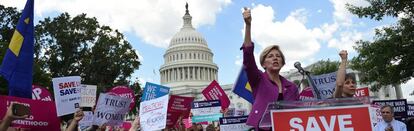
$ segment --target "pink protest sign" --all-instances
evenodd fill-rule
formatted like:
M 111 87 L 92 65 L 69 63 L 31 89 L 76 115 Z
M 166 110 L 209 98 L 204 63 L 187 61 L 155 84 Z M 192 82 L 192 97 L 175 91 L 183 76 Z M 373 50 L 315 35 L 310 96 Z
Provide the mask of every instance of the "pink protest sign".
M 183 121 L 186 129 L 187 128 L 191 128 L 192 126 L 192 121 L 190 117 L 187 119 L 183 119 Z
M 3 118 L 7 110 L 7 106 L 8 106 L 13 102 L 18 102 L 25 105 L 30 107 L 31 113 L 31 114 L 28 118 L 24 119 L 16 120 L 12 121 L 11 127 L 13 127 L 21 129 L 29 129 L 32 131 L 40 131 L 51 130 L 55 131 L 60 130 L 60 125 L 58 117 L 55 115 L 56 113 L 55 103 L 50 101 L 42 101 L 23 98 L 14 97 L 8 96 L 0 96 L 0 118 Z
M 220 86 L 214 79 L 202 92 L 204 96 L 205 96 L 207 100 L 220 100 L 221 106 L 223 110 L 229 107 L 230 103 L 230 101 L 228 97 L 224 91 Z
M 47 89 L 40 86 L 34 85 L 32 85 L 32 99 L 35 100 L 48 101 L 52 101 L 51 95 L 49 91 Z
M 133 90 L 128 87 L 124 86 L 115 86 L 117 87 L 113 87 L 108 93 L 108 94 L 113 95 L 129 98 L 133 98 L 132 99 L 130 106 L 130 110 L 132 110 L 135 105 L 135 99 L 134 95 L 135 97 Z
M 315 99 L 313 94 L 312 89 L 311 87 L 306 87 L 306 88 L 302 90 L 302 91 L 299 95 L 299 99 L 302 100 L 310 100 Z
M 183 115 L 183 117 L 188 117 L 190 113 L 191 109 L 191 103 L 193 102 L 194 98 L 195 97 L 188 97 L 173 95 L 171 95 L 169 99 L 168 108 L 168 112 L 173 112 L 180 115 Z
M 180 116 L 180 113 L 167 112 L 167 124 L 166 122 L 167 127 L 171 128 L 175 126 Z

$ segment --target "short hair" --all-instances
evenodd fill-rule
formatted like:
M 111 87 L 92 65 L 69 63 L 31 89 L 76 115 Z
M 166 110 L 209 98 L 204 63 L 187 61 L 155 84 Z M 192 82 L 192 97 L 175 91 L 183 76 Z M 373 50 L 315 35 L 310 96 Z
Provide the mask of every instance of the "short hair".
M 385 105 L 380 108 L 381 111 L 385 108 L 389 107 L 391 111 L 391 114 L 394 114 L 394 110 L 392 106 L 388 105 Z
M 354 73 L 347 73 L 345 76 L 345 81 L 349 79 L 354 80 L 352 81 L 356 82 L 355 75 Z
M 266 56 L 270 53 L 270 51 L 274 49 L 278 51 L 279 51 L 280 54 L 282 58 L 282 64 L 285 65 L 285 58 L 283 54 L 278 45 L 272 45 L 267 47 L 261 52 L 260 57 L 260 63 L 262 67 Z

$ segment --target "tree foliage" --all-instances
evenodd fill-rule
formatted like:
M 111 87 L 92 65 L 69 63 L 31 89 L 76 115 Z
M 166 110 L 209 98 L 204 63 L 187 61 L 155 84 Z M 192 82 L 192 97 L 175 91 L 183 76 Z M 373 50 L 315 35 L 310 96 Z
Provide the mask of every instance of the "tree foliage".
M 367 7 L 359 7 L 351 5 L 347 5 L 347 8 L 354 14 L 360 17 L 367 17 L 376 20 L 382 20 L 385 16 L 398 17 L 398 22 L 394 24 L 376 30 L 374 40 L 372 41 L 358 41 L 355 48 L 359 55 L 352 59 L 353 67 L 365 74 L 364 77 L 361 77 L 361 81 L 365 83 L 374 83 L 373 88 L 378 89 L 386 85 L 397 85 L 406 82 L 414 76 L 414 5 L 414 1 L 410 0 L 367 0 L 371 5 Z
M 337 61 L 331 61 L 328 59 L 329 60 L 324 61 L 326 60 L 321 60 L 317 62 L 317 63 L 312 66 L 311 70 L 311 74 L 314 75 L 318 75 L 330 73 L 337 71 L 340 63 Z
M 72 18 L 68 13 L 64 13 L 54 18 L 47 18 L 39 23 L 36 27 L 36 48 L 40 48 L 42 50 L 38 50 L 39 58 L 45 65 L 45 69 L 51 72 L 52 77 L 56 77 L 76 75 L 80 75 L 83 83 L 88 84 L 98 85 L 98 88 L 107 88 L 116 85 L 126 85 L 130 84 L 127 80 L 135 70 L 139 67 L 140 63 L 137 54 L 128 41 L 126 41 L 122 33 L 107 26 L 100 26 L 96 18 L 90 18 L 83 14 L 78 15 Z

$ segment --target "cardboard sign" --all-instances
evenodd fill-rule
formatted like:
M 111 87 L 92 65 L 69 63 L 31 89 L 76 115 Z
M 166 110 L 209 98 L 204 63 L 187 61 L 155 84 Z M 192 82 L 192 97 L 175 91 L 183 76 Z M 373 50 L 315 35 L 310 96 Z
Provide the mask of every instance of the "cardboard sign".
M 95 85 L 82 85 L 81 90 L 81 94 L 80 107 L 92 107 L 94 106 L 96 102 L 96 98 L 97 86 Z
M 211 121 L 215 121 L 219 120 L 220 117 L 222 117 L 221 109 L 221 105 L 219 100 L 211 100 L 209 101 L 196 101 L 192 103 L 192 107 L 191 111 L 193 115 L 192 120 L 192 122 L 198 123 L 197 122 Z
M 140 113 L 139 111 L 141 129 L 145 131 L 150 130 L 160 130 L 165 128 L 166 127 L 167 119 L 167 115 L 168 101 L 169 95 L 165 95 L 158 98 L 153 99 L 141 102 L 140 105 Z
M 311 108 L 297 109 L 275 110 L 271 110 L 272 127 L 273 131 L 282 131 L 295 130 L 303 131 L 312 130 L 341 131 L 346 130 L 365 131 L 369 131 L 373 130 L 372 123 L 371 124 L 369 105 L 356 105 L 354 106 L 343 106 L 320 108 Z
M 153 83 L 147 82 L 144 88 L 143 93 L 141 100 L 141 101 L 145 101 L 153 99 L 158 98 L 165 95 L 169 93 L 169 89 L 171 88 L 165 86 L 159 85 Z
M 113 87 L 108 93 L 108 94 L 113 95 L 121 96 L 122 97 L 131 98 L 132 100 L 130 106 L 130 110 L 132 110 L 135 105 L 135 97 L 134 92 L 131 88 L 124 86 L 115 86 L 117 87 Z
M 357 88 L 355 92 L 354 97 L 369 97 L 370 96 L 369 93 L 369 88 L 367 87 L 363 87 L 361 88 Z
M 78 126 L 81 130 L 85 130 L 91 126 L 92 126 L 93 122 L 93 112 L 91 111 L 83 111 L 84 115 L 84 116 L 79 122 Z
M 307 87 L 303 89 L 299 95 L 299 100 L 314 100 L 315 98 L 313 94 L 312 88 L 311 87 Z
M 94 116 L 94 125 L 99 125 L 99 126 L 103 125 L 112 126 L 120 126 L 123 122 L 127 112 L 129 111 L 129 107 L 131 100 L 131 98 L 129 98 L 117 96 L 101 93 L 97 104 Z
M 382 106 L 387 105 L 389 105 L 393 107 L 394 111 L 394 118 L 397 120 L 401 121 L 405 121 L 407 117 L 407 103 L 406 99 L 401 99 L 397 100 L 378 100 L 371 102 L 374 104 Z
M 202 92 L 204 96 L 205 96 L 207 100 L 220 100 L 221 104 L 221 106 L 223 110 L 229 107 L 230 103 L 230 101 L 228 97 L 224 91 L 220 86 L 214 79 Z
M 72 76 L 68 77 L 64 77 L 54 78 L 52 79 L 53 83 L 54 91 L 55 102 L 57 109 L 57 116 L 61 116 L 73 113 L 76 111 L 76 108 L 80 107 L 79 103 L 80 105 L 81 85 L 81 77 L 79 76 Z
M 247 120 L 248 116 L 239 116 L 237 117 L 226 117 L 220 118 L 220 131 L 246 131 L 253 127 L 246 125 Z
M 188 97 L 173 95 L 171 95 L 169 99 L 168 107 L 168 111 L 171 112 L 178 113 L 182 115 L 184 116 L 182 117 L 188 117 L 190 113 L 191 107 L 191 103 L 193 102 L 194 98 L 195 97 Z
M 49 91 L 46 89 L 40 86 L 34 85 L 32 85 L 32 99 L 35 100 L 48 101 L 52 101 L 51 95 Z
M 336 84 L 336 72 L 331 72 L 333 73 L 324 74 L 315 76 L 311 76 L 312 80 L 311 82 L 317 87 L 313 87 L 312 85 L 312 88 L 316 88 L 319 92 L 315 92 L 315 89 L 313 89 L 315 98 L 317 98 L 315 94 L 317 93 L 320 95 L 321 99 L 324 99 L 332 97 Z
M 11 103 L 12 102 L 18 102 L 25 105 L 30 107 L 31 114 L 28 118 L 24 119 L 21 119 L 12 121 L 11 127 L 13 127 L 25 129 L 42 131 L 45 130 L 56 130 L 54 131 L 60 130 L 60 127 L 59 118 L 55 116 L 56 112 L 54 102 L 48 101 L 42 101 L 23 98 L 8 96 L 0 96 L 0 118 L 4 118 L 4 116 L 7 110 L 7 108 Z
M 414 117 L 414 104 L 407 104 L 407 116 L 410 117 Z

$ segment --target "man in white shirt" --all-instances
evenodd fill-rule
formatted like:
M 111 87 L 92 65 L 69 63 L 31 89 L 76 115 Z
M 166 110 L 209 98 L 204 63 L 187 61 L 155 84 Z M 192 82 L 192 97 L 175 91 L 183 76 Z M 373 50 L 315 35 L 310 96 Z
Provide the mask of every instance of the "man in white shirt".
M 383 119 L 384 120 L 380 122 L 375 126 L 374 130 L 377 131 L 407 131 L 406 125 L 404 123 L 394 119 L 394 112 L 393 107 L 392 107 L 389 105 L 385 105 L 381 107 L 381 115 Z

